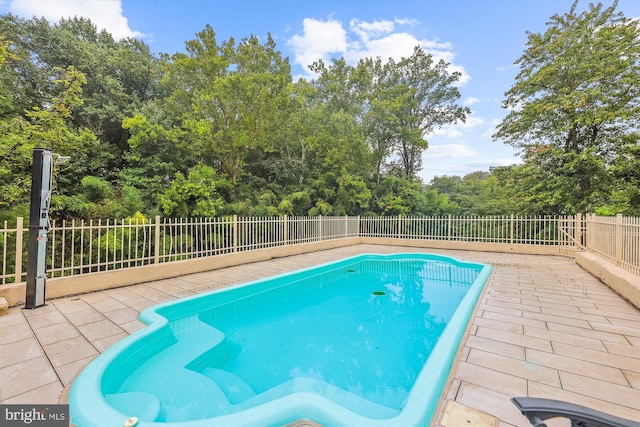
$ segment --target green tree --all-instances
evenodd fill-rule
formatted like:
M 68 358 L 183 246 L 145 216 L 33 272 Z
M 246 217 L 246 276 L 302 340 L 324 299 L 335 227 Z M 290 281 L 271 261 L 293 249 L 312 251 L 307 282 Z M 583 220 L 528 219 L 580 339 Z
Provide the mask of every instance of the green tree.
M 10 90 L 11 78 L 12 71 L 10 66 L 10 62 L 14 61 L 18 58 L 10 51 L 10 43 L 5 37 L 0 35 L 0 119 L 8 112 L 12 110 L 12 94 Z
M 14 98 L 18 115 L 35 107 L 46 108 L 47 97 L 54 89 L 55 70 L 72 66 L 86 77 L 82 95 L 83 102 L 73 110 L 69 119 L 74 127 L 89 130 L 97 137 L 100 144 L 65 177 L 61 177 L 61 183 L 71 188 L 85 175 L 97 173 L 113 182 L 122 168 L 123 153 L 127 148 L 128 133 L 121 126 L 123 119 L 133 114 L 143 103 L 157 92 L 156 59 L 143 42 L 132 39 L 117 41 L 106 31 L 99 31 L 90 20 L 82 18 L 63 19 L 53 25 L 44 19 L 23 20 L 10 15 L 0 18 L 0 30 L 4 30 L 13 43 L 15 54 L 21 59 L 13 65 Z
M 629 135 L 621 140 L 618 156 L 614 159 L 611 170 L 616 180 L 617 187 L 612 191 L 607 205 L 602 207 L 605 213 L 610 214 L 621 213 L 632 216 L 640 216 L 640 132 Z
M 309 161 L 310 173 L 314 179 L 322 179 L 322 175 L 328 173 L 335 177 L 347 173 L 360 177 L 366 177 L 370 172 L 371 159 L 370 152 L 366 144 L 361 123 L 363 112 L 363 96 L 369 83 L 366 77 L 354 67 L 348 65 L 344 59 L 333 59 L 329 65 L 320 60 L 309 67 L 319 75 L 312 83 L 314 89 L 306 109 L 309 119 L 310 132 L 307 138 L 309 150 Z
M 53 83 L 59 92 L 50 97 L 49 106 L 43 109 L 36 107 L 25 113 L 25 117 L 17 116 L 5 121 L 0 121 L 0 187 L 4 195 L 0 202 L 0 209 L 5 209 L 15 205 L 28 203 L 31 174 L 31 162 L 33 149 L 37 147 L 52 150 L 58 154 L 71 156 L 71 165 L 79 160 L 96 145 L 96 137 L 88 129 L 77 129 L 69 122 L 72 111 L 81 105 L 82 85 L 87 82 L 83 74 L 71 66 L 67 69 L 57 69 L 58 77 Z
M 168 189 L 177 171 L 187 175 L 189 169 L 197 163 L 194 157 L 193 137 L 185 129 L 172 125 L 158 105 L 150 103 L 141 109 L 140 113 L 128 118 L 123 121 L 123 128 L 129 130 L 130 136 L 128 143 L 130 148 L 125 154 L 125 166 L 120 175 L 120 185 L 138 189 L 142 200 L 147 209 L 153 210 L 159 207 L 158 195 Z
M 78 184 L 85 176 L 90 175 L 106 179 L 114 188 L 114 195 L 121 195 L 120 173 L 127 158 L 129 132 L 122 127 L 122 119 L 133 114 L 158 93 L 157 60 L 142 41 L 131 39 L 116 41 L 105 31 L 98 31 L 91 21 L 82 18 L 62 19 L 59 23 L 51 24 L 44 19 L 27 20 L 4 14 L 0 19 L 0 33 L 10 42 L 8 46 L 9 62 L 0 68 L 0 125 L 9 136 L 0 144 L 11 145 L 8 151 L 16 155 L 19 146 L 29 151 L 31 142 L 65 155 L 65 143 L 73 150 L 72 161 L 57 174 L 55 183 L 58 194 L 82 197 L 82 189 Z M 15 161 L 11 171 L 17 189 L 21 188 L 28 177 L 28 156 L 23 153 L 24 162 Z M 73 142 L 74 137 L 85 138 L 85 143 Z M 23 197 L 12 191 L 11 199 Z M 61 209 L 56 212 L 64 217 L 68 215 Z M 61 77 L 62 69 L 67 75 Z
M 343 215 L 348 214 L 351 215 L 360 214 L 364 212 L 368 206 L 371 198 L 371 192 L 362 178 L 351 175 L 347 173 L 340 176 L 337 181 L 338 185 L 338 190 L 336 196 L 337 202 L 336 215 Z
M 275 48 L 275 43 L 271 37 L 262 45 L 256 37 L 244 38 L 237 46 L 233 38 L 221 44 L 217 42 L 213 29 L 208 26 L 187 44 L 187 54 L 176 54 L 171 59 L 166 78 L 168 84 L 173 86 L 170 99 L 181 112 L 186 129 L 199 138 L 197 142 L 203 162 L 219 169 L 229 177 L 235 190 L 246 171 L 249 156 L 254 152 L 269 152 L 273 150 L 271 136 L 281 122 L 277 110 L 281 103 L 288 95 L 287 89 L 291 79 L 289 62 Z
M 191 169 L 186 178 L 181 172 L 177 172 L 170 186 L 160 197 L 161 206 L 165 215 L 182 218 L 191 216 L 214 217 L 222 211 L 225 202 L 219 191 L 224 189 L 230 184 L 224 176 L 219 176 L 212 167 L 200 164 Z
M 498 126 L 495 137 L 521 150 L 528 170 L 527 175 L 535 181 L 546 175 L 547 183 L 537 183 L 538 197 L 551 200 L 546 205 L 555 211 L 544 213 L 568 213 L 588 211 L 602 203 L 602 195 L 611 188 L 610 164 L 619 157 L 624 137 L 638 130 L 640 119 L 640 23 L 615 12 L 617 2 L 606 8 L 601 4 L 590 4 L 586 11 L 579 13 L 577 0 L 567 14 L 552 16 L 545 33 L 528 33 L 527 49 L 515 63 L 521 67 L 514 84 L 505 95 L 504 107 L 512 110 Z
M 45 69 L 35 60 L 37 57 L 30 48 L 29 39 L 34 37 L 29 27 L 29 21 L 8 14 L 0 16 L 0 31 L 7 43 L 7 52 L 9 56 L 5 65 L 0 70 L 3 85 L 0 92 L 6 92 L 9 103 L 3 103 L 0 113 L 0 118 L 7 119 L 18 116 L 24 117 L 26 111 L 31 111 L 34 107 L 44 108 L 51 93 L 55 91 L 54 83 L 55 73 L 51 73 L 51 68 Z
M 435 62 L 432 56 L 417 46 L 410 57 L 404 58 L 397 63 L 400 79 L 399 84 L 407 88 L 406 94 L 400 109 L 397 114 L 402 127 L 396 150 L 401 160 L 401 169 L 404 176 L 410 178 L 415 178 L 415 174 L 421 170 L 421 156 L 428 147 L 426 137 L 432 131 L 445 125 L 460 121 L 464 122 L 467 115 L 471 112 L 469 108 L 455 104 L 460 97 L 460 93 L 455 84 L 462 75 L 458 72 L 448 72 L 449 64 L 442 60 Z

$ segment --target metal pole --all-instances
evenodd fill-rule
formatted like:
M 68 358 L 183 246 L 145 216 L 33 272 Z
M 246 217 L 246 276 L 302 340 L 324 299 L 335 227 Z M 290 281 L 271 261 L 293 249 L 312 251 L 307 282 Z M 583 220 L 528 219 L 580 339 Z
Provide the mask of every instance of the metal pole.
M 43 306 L 45 302 L 46 272 L 46 255 L 47 233 L 49 229 L 49 203 L 51 191 L 52 165 L 52 153 L 48 150 L 36 147 L 33 151 L 32 178 L 30 208 L 27 267 L 25 308 L 34 309 Z

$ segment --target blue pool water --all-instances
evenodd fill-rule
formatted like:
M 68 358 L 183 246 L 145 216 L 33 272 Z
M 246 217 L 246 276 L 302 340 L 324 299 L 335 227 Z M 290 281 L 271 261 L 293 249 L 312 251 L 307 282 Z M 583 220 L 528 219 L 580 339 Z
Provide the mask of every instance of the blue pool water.
M 72 386 L 69 399 L 72 421 L 80 427 L 112 425 L 121 426 L 128 417 L 137 416 L 139 426 L 181 425 L 188 426 L 280 426 L 300 418 L 310 418 L 326 426 L 396 426 L 429 425 L 467 322 L 491 270 L 489 266 L 429 254 L 397 254 L 393 255 L 364 255 L 146 309 L 140 316 L 150 326 L 113 346 L 82 371 Z

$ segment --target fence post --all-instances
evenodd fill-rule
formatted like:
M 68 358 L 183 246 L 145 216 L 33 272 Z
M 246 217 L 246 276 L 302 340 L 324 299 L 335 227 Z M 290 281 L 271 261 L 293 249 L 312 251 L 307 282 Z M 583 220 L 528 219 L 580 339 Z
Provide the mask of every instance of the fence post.
M 401 239 L 402 222 L 401 223 L 402 219 L 401 215 L 398 215 L 398 227 L 397 238 L 400 239 Z
M 232 252 L 237 252 L 238 240 L 238 217 L 237 215 L 233 215 L 233 247 Z
M 452 217 L 450 213 L 448 216 L 447 239 L 449 242 L 451 239 L 452 221 Z
M 155 219 L 155 226 L 154 249 L 154 264 L 159 264 L 160 256 L 160 216 L 156 214 Z
M 577 213 L 575 217 L 574 240 L 574 246 L 576 246 L 576 250 L 580 250 L 582 246 L 583 239 L 582 238 L 582 215 L 581 213 Z
M 510 234 L 509 243 L 512 244 L 513 244 L 514 232 L 514 214 L 511 214 L 510 217 Z
M 347 238 L 348 236 L 348 217 L 349 216 L 345 215 L 345 224 L 344 222 L 345 230 L 344 237 Z
M 318 240 L 322 242 L 323 238 L 322 233 L 323 233 L 322 226 L 322 215 L 319 215 L 318 218 Z
M 22 273 L 23 275 L 22 267 L 23 245 L 23 217 L 17 217 L 16 226 L 16 238 L 15 261 L 15 283 L 22 283 Z
M 289 232 L 288 225 L 288 215 L 285 214 L 283 217 L 283 238 L 284 242 L 283 243 L 284 245 L 288 245 L 288 230 Z
M 589 250 L 591 244 L 590 239 L 591 241 L 591 225 L 590 225 L 592 214 L 586 212 L 585 217 L 584 240 L 585 250 Z
M 596 217 L 595 214 L 588 214 L 587 217 L 587 249 L 593 249 L 595 246 L 595 221 Z
M 622 214 L 616 214 L 615 237 L 615 264 L 620 267 L 623 253 L 623 234 L 622 221 L 623 217 Z
M 356 229 L 357 237 L 360 238 L 361 236 L 361 232 L 360 228 L 361 224 L 361 217 L 359 214 L 357 217 Z

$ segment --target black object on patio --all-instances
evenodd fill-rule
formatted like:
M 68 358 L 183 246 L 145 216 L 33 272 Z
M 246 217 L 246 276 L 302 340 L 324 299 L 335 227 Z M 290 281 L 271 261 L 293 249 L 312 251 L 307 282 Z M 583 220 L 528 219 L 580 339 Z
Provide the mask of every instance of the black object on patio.
M 582 406 L 566 402 L 543 398 L 515 397 L 510 399 L 534 427 L 547 427 L 544 421 L 548 419 L 557 417 L 570 418 L 572 427 L 640 427 L 640 422 L 632 421 L 614 416 Z

